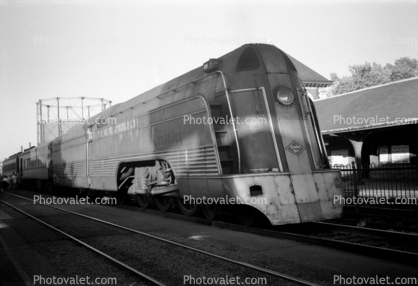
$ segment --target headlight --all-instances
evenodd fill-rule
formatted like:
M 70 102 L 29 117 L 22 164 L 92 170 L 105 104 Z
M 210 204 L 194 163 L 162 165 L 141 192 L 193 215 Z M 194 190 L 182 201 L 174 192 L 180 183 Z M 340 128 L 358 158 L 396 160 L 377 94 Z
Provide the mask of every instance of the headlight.
M 277 88 L 276 94 L 277 100 L 278 100 L 280 104 L 285 105 L 287 106 L 292 104 L 294 100 L 294 97 L 290 89 L 286 88 L 279 88 L 278 90 Z

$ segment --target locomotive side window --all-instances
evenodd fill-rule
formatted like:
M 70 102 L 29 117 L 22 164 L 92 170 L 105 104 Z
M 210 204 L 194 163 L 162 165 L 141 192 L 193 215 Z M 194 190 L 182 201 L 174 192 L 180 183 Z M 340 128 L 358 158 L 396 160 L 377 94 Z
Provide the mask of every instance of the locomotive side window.
M 253 48 L 249 47 L 244 50 L 244 51 L 241 55 L 238 61 L 237 70 L 238 72 L 251 70 L 258 69 L 260 65 L 256 53 Z

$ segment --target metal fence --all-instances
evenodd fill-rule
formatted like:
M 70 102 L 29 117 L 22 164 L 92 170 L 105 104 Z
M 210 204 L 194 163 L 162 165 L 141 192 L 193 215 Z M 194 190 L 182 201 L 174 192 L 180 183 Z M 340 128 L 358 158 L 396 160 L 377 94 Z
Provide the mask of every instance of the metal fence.
M 334 165 L 333 169 L 340 169 L 346 193 L 346 198 L 352 197 L 363 198 L 388 198 L 393 201 L 397 199 L 398 202 L 407 205 L 418 204 L 418 164 L 400 163 L 374 164 L 358 166 L 352 161 L 352 164 L 344 165 Z

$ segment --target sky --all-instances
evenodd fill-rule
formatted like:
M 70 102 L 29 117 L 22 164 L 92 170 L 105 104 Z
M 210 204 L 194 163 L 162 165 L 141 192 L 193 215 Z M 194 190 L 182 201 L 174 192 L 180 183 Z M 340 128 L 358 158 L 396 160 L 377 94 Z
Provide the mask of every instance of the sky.
M 41 99 L 60 97 L 92 97 L 109 99 L 114 104 L 125 101 L 201 65 L 210 58 L 219 57 L 247 43 L 271 43 L 329 79 L 332 72 L 336 72 L 339 76 L 348 75 L 350 65 L 374 62 L 384 65 L 404 56 L 418 58 L 418 1 L 310 1 L 306 0 L 258 1 L 213 0 L 209 1 L 158 1 L 102 1 L 22 0 L 10 1 L 0 0 L 0 161 L 20 151 L 20 146 L 28 147 L 37 143 L 36 103 Z

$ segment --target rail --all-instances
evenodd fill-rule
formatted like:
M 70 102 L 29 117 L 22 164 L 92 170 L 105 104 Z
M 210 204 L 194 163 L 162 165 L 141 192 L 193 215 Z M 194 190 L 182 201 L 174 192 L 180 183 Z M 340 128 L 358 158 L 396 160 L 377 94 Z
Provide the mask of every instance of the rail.
M 249 263 L 239 261 L 219 255 L 186 245 L 153 235 L 114 223 L 97 218 L 65 209 L 57 207 L 52 205 L 44 204 L 44 206 L 48 207 L 79 216 L 108 225 L 116 227 L 137 234 L 159 241 L 163 242 L 192 251 L 198 253 L 211 257 L 215 258 L 237 265 L 266 274 L 271 275 L 275 277 L 287 280 L 301 285 L 314 286 L 319 286 L 319 284 L 295 277 L 282 273 L 262 267 L 257 266 Z M 25 197 L 10 193 L 4 192 L 6 194 L 17 197 L 27 200 L 34 201 L 30 199 Z M 149 277 L 141 276 L 158 285 L 162 285 L 163 284 L 158 284 L 148 278 Z M 0 202 L 8 203 L 0 199 Z M 139 273 L 136 274 L 140 275 Z
M 0 199 L 0 202 L 27 216 L 53 230 L 80 244 L 85 247 L 106 258 L 141 277 L 154 284 L 155 285 L 164 286 L 166 285 L 157 280 L 120 261 L 109 255 L 99 250 L 69 234 L 39 219 L 8 203 Z

